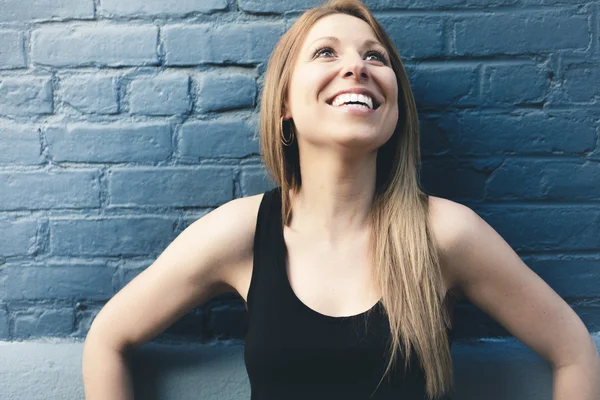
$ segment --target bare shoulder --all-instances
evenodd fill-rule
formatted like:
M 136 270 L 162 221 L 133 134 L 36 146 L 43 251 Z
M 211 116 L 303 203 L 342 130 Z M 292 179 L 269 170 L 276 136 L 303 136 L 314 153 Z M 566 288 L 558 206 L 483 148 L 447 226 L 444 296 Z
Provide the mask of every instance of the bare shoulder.
M 441 253 L 441 265 L 445 279 L 450 290 L 459 296 L 464 297 L 456 282 L 456 271 L 451 270 L 453 263 L 449 263 L 449 259 L 454 256 L 460 244 L 461 237 L 478 222 L 480 218 L 472 209 L 467 206 L 457 202 L 447 199 L 429 195 L 429 224 Z

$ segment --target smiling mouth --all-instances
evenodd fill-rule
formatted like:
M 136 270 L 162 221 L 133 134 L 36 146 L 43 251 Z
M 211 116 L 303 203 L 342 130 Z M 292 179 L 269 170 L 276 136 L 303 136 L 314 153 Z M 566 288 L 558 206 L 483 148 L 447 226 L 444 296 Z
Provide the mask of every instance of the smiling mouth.
M 330 100 L 325 102 L 332 107 L 337 108 L 341 107 L 345 105 L 354 104 L 365 104 L 361 102 L 348 102 L 336 107 L 332 105 L 333 101 L 333 99 Z M 381 103 L 377 103 L 374 99 L 373 101 L 373 106 L 372 110 L 376 110 L 380 107 Z

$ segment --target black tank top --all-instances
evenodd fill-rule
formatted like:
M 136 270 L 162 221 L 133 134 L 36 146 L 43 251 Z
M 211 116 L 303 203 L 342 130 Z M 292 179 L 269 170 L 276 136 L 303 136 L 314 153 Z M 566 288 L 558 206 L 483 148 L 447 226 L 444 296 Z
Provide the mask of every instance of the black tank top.
M 404 370 L 404 361 L 399 352 L 395 369 L 391 371 L 390 381 L 387 376 L 375 391 L 389 360 L 387 353 L 390 331 L 387 318 L 383 313 L 381 303 L 377 303 L 370 311 L 347 317 L 334 317 L 321 314 L 305 305 L 294 293 L 288 280 L 286 268 L 286 252 L 281 214 L 281 187 L 265 192 L 259 208 L 254 243 L 254 256 L 252 276 L 248 294 L 248 330 L 245 340 L 244 357 L 251 388 L 251 400 L 329 400 L 334 399 L 355 400 L 420 400 L 425 399 L 425 377 L 415 352 L 411 352 L 411 362 L 408 370 Z

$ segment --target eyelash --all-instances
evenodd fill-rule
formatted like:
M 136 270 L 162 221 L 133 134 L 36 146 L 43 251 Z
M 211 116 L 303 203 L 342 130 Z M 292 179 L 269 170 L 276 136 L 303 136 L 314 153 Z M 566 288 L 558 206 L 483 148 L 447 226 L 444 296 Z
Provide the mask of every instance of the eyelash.
M 367 51 L 367 54 L 375 53 L 380 59 L 381 62 L 386 65 L 388 64 L 387 59 L 384 54 L 384 53 L 378 50 L 374 49 Z M 319 48 L 313 52 L 313 57 L 317 57 L 319 55 L 324 51 L 329 51 L 333 53 L 333 49 L 330 47 L 327 46 Z

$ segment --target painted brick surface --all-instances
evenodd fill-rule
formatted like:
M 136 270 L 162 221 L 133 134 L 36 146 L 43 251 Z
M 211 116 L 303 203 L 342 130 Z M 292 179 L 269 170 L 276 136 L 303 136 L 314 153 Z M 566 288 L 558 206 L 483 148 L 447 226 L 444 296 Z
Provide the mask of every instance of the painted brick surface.
M 475 105 L 479 102 L 478 87 L 479 83 L 477 70 L 478 66 L 466 65 L 459 65 L 445 62 L 447 63 L 433 63 L 412 68 L 407 68 L 414 96 L 419 106 L 423 108 L 430 108 L 454 106 L 470 106 Z
M 68 171 L 58 170 L 49 172 L 43 171 L 9 172 L 11 171 L 0 172 L 0 210 L 24 210 L 66 208 L 95 208 L 100 206 L 100 192 L 99 175 L 97 170 L 83 169 L 75 169 Z
M 386 16 L 379 19 L 382 26 L 394 41 L 400 53 L 402 59 L 439 57 L 444 55 L 444 31 L 443 18 L 436 16 L 414 16 Z
M 114 270 L 103 265 L 73 265 L 57 264 L 55 265 L 43 265 L 31 266 L 9 265 L 1 272 L 5 277 L 0 285 L 2 289 L 1 296 L 2 301 L 21 300 L 41 300 L 49 298 L 70 300 L 74 299 L 109 300 L 113 293 L 112 281 Z
M 95 72 L 95 74 L 69 75 L 64 77 L 60 82 L 59 96 L 62 102 L 78 111 L 88 114 L 113 114 L 118 112 L 118 89 L 116 79 L 112 76 L 104 76 Z
M 158 33 L 157 27 L 150 25 L 137 26 L 110 25 L 101 27 L 91 26 L 60 27 L 50 27 L 37 29 L 32 34 L 32 59 L 34 63 L 59 67 L 84 66 L 109 66 L 113 67 L 124 66 L 153 65 L 158 64 L 157 47 Z
M 485 67 L 483 73 L 482 98 L 482 103 L 488 105 L 501 104 L 508 104 L 512 105 L 516 104 L 541 103 L 547 95 L 550 84 L 547 74 L 543 67 L 530 63 L 525 64 L 507 65 L 490 65 Z
M 53 112 L 53 94 L 51 77 L 47 76 L 17 76 L 13 77 L 0 77 L 0 116 L 4 115 L 11 116 L 26 116 L 42 114 L 48 114 Z
M 50 254 L 60 256 L 123 256 L 146 255 L 162 251 L 167 245 L 173 231 L 174 219 L 166 217 L 124 217 L 119 217 L 84 219 L 50 219 L 49 224 L 50 235 L 49 246 Z
M 257 88 L 255 78 L 245 75 L 233 73 L 226 74 L 226 73 L 212 72 L 200 75 L 197 79 L 196 112 L 223 111 L 230 109 L 254 107 Z
M 0 339 L 5 340 L 10 338 L 9 329 L 9 314 L 6 310 L 2 309 L 0 309 Z
M 14 337 L 20 339 L 30 339 L 47 336 L 54 337 L 66 336 L 72 331 L 74 323 L 74 311 L 69 308 L 45 309 L 40 307 L 36 309 L 31 309 L 14 312 Z
M 172 1 L 150 0 L 131 0 L 126 2 L 118 0 L 102 0 L 100 10 L 101 14 L 112 16 L 160 15 L 184 15 L 194 13 L 210 13 L 226 9 L 229 6 L 227 0 L 188 0 Z
M 583 63 L 584 62 L 570 64 L 564 75 L 564 82 L 568 98 L 574 102 L 592 102 L 600 96 L 600 62 L 591 63 L 593 62 Z
M 45 130 L 49 156 L 55 161 L 92 162 L 139 162 L 162 161 L 167 159 L 171 153 L 171 128 L 167 123 L 161 122 L 157 123 L 128 123 L 108 124 L 78 123 L 61 127 L 49 126 Z
M 154 261 L 173 239 L 194 221 L 231 199 L 259 194 L 273 187 L 262 166 L 257 137 L 259 98 L 268 59 L 277 41 L 303 10 L 322 3 L 318 0 L 137 0 L 123 1 L 111 0 L 0 0 L 0 233 L 0 338 L 12 341 L 46 336 L 83 338 L 103 304 Z M 422 181 L 427 192 L 468 205 L 500 233 L 519 255 L 579 313 L 590 330 L 600 329 L 600 117 L 600 8 L 588 0 L 365 0 L 397 46 L 404 61 L 419 111 L 423 162 Z M 166 331 L 165 335 L 210 339 L 243 338 L 246 324 L 243 302 L 236 295 L 223 295 L 190 312 Z M 509 334 L 466 301 L 457 306 L 455 338 L 503 335 Z
M 129 205 L 140 206 L 150 205 L 155 206 L 194 207 L 202 207 L 217 206 L 232 199 L 233 191 L 233 177 L 230 170 L 222 168 L 180 168 L 142 168 L 112 169 L 109 173 L 109 181 L 108 190 L 111 201 L 110 206 L 125 206 Z
M 576 49 L 585 50 L 589 46 L 591 38 L 588 21 L 590 15 L 576 14 L 576 10 L 566 9 L 561 13 L 554 11 L 528 11 L 528 10 L 497 13 L 490 15 L 473 15 L 465 18 L 454 25 L 456 55 L 526 54 L 535 53 L 548 53 L 565 49 Z
M 191 103 L 189 95 L 189 76 L 181 74 L 161 74 L 160 76 L 149 78 L 141 78 L 134 80 L 131 84 L 129 89 L 131 93 L 130 100 L 130 110 L 132 114 L 151 115 L 171 115 L 187 113 L 191 108 Z
M 530 161 L 526 160 L 507 161 L 493 173 L 488 180 L 487 187 L 487 195 L 495 199 L 524 200 L 544 200 L 565 201 L 576 200 L 583 201 L 600 199 L 600 192 L 593 189 L 600 187 L 600 164 L 567 160 L 555 160 L 551 161 L 541 160 Z M 527 193 L 523 193 L 522 187 L 528 187 Z M 571 179 L 560 179 L 564 176 L 569 176 Z
M 253 139 L 254 131 L 248 124 L 243 121 L 198 121 L 184 124 L 181 128 L 181 137 L 180 148 L 182 157 L 195 159 L 200 158 L 211 158 L 228 157 L 239 158 L 254 154 L 258 154 L 258 142 Z
M 0 22 L 24 22 L 36 20 L 39 21 L 58 20 L 73 19 L 90 19 L 94 17 L 94 5 L 93 0 L 34 0 L 24 3 L 19 0 L 1 0 L 0 3 Z
M 37 239 L 38 224 L 37 221 L 30 219 L 19 219 L 15 220 L 0 220 L 0 231 L 11 234 L 5 234 L 0 237 L 0 251 L 3 257 L 31 255 L 35 247 Z
M 24 36 L 22 32 L 14 30 L 0 30 L 0 69 L 5 69 L 25 67 L 24 38 Z
M 42 148 L 39 137 L 38 128 L 34 125 L 19 125 L 12 123 L 5 123 L 0 129 L 0 164 L 13 165 L 41 164 L 42 160 L 41 152 Z
M 596 146 L 597 126 L 597 119 L 592 110 L 588 111 L 584 110 L 553 111 L 527 110 L 518 113 L 504 114 L 475 111 L 467 111 L 459 114 L 431 115 L 427 117 L 422 125 L 423 134 L 422 149 L 426 155 L 435 155 L 450 154 L 463 156 L 516 155 L 528 155 L 535 154 L 539 156 L 553 152 L 569 155 L 575 155 L 593 151 Z
M 164 34 L 167 65 L 190 65 L 210 63 L 221 64 L 225 63 L 248 64 L 266 62 L 279 37 L 283 32 L 283 26 L 279 23 L 248 23 L 231 26 L 207 25 L 182 25 L 168 26 L 163 29 Z

